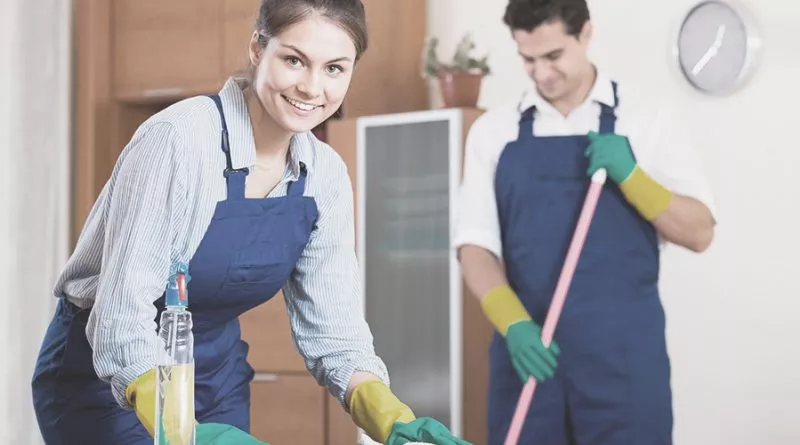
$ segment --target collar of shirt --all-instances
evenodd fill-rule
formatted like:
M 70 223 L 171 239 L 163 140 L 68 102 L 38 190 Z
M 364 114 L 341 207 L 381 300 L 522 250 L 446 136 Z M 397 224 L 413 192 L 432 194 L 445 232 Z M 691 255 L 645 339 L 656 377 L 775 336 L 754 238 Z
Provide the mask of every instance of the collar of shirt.
M 247 167 L 252 168 L 255 163 L 255 145 L 251 123 L 241 82 L 233 77 L 228 79 L 219 94 L 222 102 L 229 134 L 232 166 L 236 169 Z M 289 151 L 289 163 L 293 180 L 299 178 L 301 161 L 306 167 L 306 171 L 310 172 L 313 166 L 311 162 L 313 158 L 309 152 L 310 144 L 304 142 L 309 137 L 306 133 L 296 134 L 291 137 Z
M 585 103 L 590 102 L 598 102 L 614 108 L 614 96 L 611 78 L 597 68 L 597 73 L 594 85 L 590 91 Z M 558 111 L 544 98 L 539 94 L 537 89 L 533 87 L 524 92 L 519 105 L 519 112 L 526 110 L 532 106 L 536 107 L 538 111 L 558 113 Z

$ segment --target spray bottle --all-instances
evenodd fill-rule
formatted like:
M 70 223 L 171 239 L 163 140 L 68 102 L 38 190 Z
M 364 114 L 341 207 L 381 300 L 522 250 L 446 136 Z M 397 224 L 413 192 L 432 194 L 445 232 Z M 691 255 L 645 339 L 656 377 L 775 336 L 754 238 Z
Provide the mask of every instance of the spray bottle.
M 177 263 L 171 267 L 165 298 L 165 308 L 160 318 L 159 336 L 162 348 L 159 352 L 157 369 L 156 408 L 156 424 L 155 445 L 195 445 L 194 373 L 194 359 L 193 355 L 194 341 L 192 330 L 192 315 L 188 308 L 188 294 L 187 285 L 190 280 L 187 264 Z

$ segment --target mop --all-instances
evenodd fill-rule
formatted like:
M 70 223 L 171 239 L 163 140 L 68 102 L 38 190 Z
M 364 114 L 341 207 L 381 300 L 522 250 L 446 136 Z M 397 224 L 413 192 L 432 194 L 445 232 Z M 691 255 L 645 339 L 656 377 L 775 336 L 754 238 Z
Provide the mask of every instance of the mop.
M 561 312 L 563 308 L 566 297 L 595 209 L 607 175 L 605 169 L 600 169 L 592 175 L 590 186 L 581 211 L 555 291 L 554 295 L 543 326 L 541 338 L 544 346 L 549 348 Z M 531 376 L 523 388 L 506 438 L 505 445 L 517 445 L 523 424 L 532 400 L 536 386 L 536 380 Z

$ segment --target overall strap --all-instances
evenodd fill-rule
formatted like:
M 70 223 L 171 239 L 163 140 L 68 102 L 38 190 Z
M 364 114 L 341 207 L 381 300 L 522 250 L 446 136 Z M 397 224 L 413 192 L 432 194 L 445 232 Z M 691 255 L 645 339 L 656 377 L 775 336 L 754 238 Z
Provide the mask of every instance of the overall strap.
M 520 117 L 518 131 L 518 141 L 528 140 L 533 138 L 533 131 L 534 115 L 536 110 L 536 106 L 532 106 L 522 112 Z
M 299 162 L 300 172 L 299 178 L 295 181 L 291 182 L 287 185 L 287 196 L 294 196 L 296 197 L 303 196 L 306 184 L 307 170 L 305 163 Z
M 612 82 L 612 86 L 614 101 L 613 107 L 605 104 L 601 104 L 600 124 L 600 133 L 614 133 L 616 121 L 617 116 L 615 111 L 619 103 L 618 92 L 618 86 L 616 82 Z M 519 121 L 518 140 L 523 140 L 533 138 L 534 114 L 535 116 L 536 106 L 532 106 L 522 112 Z
M 614 133 L 617 116 L 615 111 L 619 103 L 617 89 L 617 83 L 612 81 L 612 86 L 614 101 L 613 107 L 601 103 L 601 109 L 599 131 L 601 133 Z
M 226 167 L 223 173 L 226 179 L 227 187 L 227 200 L 240 200 L 245 198 L 245 178 L 249 172 L 249 168 L 233 169 L 230 151 L 230 143 L 227 125 L 223 109 L 221 99 L 217 94 L 208 96 L 213 100 L 219 112 L 221 123 L 221 148 L 225 155 L 226 159 Z

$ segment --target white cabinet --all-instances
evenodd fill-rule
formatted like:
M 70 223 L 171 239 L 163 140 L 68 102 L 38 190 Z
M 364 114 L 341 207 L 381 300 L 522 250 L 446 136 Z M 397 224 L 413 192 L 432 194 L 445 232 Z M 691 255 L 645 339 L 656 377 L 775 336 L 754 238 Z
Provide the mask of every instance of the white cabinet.
M 387 363 L 394 392 L 414 409 L 416 416 L 431 416 L 441 421 L 457 434 L 466 436 L 465 429 L 474 428 L 472 440 L 485 441 L 480 425 L 485 423 L 485 389 L 487 348 L 491 330 L 479 311 L 477 300 L 465 294 L 455 252 L 451 247 L 452 221 L 456 213 L 456 195 L 461 176 L 464 139 L 470 126 L 481 112 L 473 109 L 444 109 L 346 119 L 331 125 L 328 142 L 343 156 L 349 168 L 355 196 L 357 247 L 364 288 L 364 310 L 374 336 L 376 351 Z M 474 362 L 480 366 L 468 369 Z

